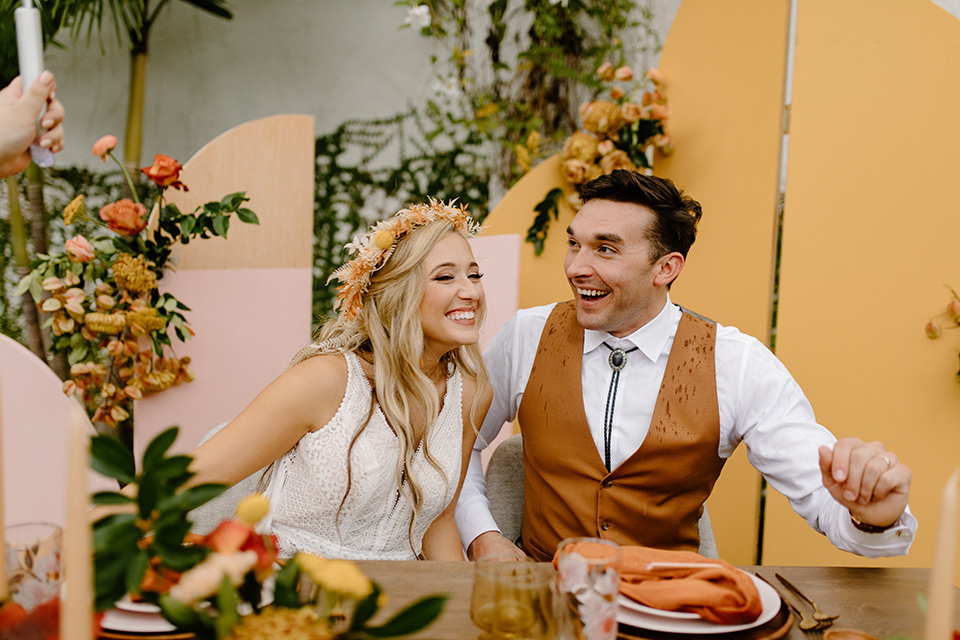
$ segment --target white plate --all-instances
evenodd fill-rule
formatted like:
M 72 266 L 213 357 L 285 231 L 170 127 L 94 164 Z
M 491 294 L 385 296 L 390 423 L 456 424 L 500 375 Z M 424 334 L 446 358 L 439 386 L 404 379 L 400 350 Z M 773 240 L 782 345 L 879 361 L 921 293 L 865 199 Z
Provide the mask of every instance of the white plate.
M 662 615 L 666 613 L 677 613 L 655 610 L 657 614 L 649 614 L 621 606 L 618 612 L 618 623 L 647 630 L 683 634 L 718 634 L 745 630 L 762 625 L 774 618 L 781 608 L 781 599 L 772 587 L 754 576 L 750 576 L 759 592 L 763 612 L 754 622 L 731 625 L 723 625 L 709 622 L 693 614 L 696 619 L 678 619 Z
M 689 620 L 699 620 L 700 616 L 696 613 L 666 610 L 654 608 L 640 603 L 620 593 L 618 596 L 619 605 L 623 608 L 644 614 L 666 618 Z
M 130 599 L 129 595 L 125 595 L 122 599 L 116 602 L 114 606 L 118 609 L 129 612 L 136 613 L 154 613 L 159 614 L 160 610 L 156 605 L 145 602 L 135 602 Z
M 115 608 L 106 611 L 101 621 L 101 625 L 104 629 L 117 632 L 150 633 L 166 633 L 175 631 L 175 627 L 165 620 L 154 606 L 155 612 L 136 612 Z

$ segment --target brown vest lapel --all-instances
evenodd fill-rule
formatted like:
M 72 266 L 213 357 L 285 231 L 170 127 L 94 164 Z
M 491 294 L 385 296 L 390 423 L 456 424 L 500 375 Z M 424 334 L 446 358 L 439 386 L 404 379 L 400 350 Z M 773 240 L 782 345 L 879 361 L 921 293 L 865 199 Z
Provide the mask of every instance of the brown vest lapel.
M 716 325 L 684 312 L 668 361 L 647 437 L 637 451 L 613 472 L 607 473 L 586 422 L 581 384 L 583 330 L 577 323 L 574 303 L 557 304 L 544 328 L 533 367 L 518 413 L 524 440 L 525 496 L 522 537 L 526 551 L 540 560 L 551 558 L 558 543 L 567 536 L 595 536 L 620 542 L 672 549 L 697 549 L 697 519 L 725 461 L 718 456 L 719 426 L 714 357 Z M 630 391 L 621 384 L 621 393 Z

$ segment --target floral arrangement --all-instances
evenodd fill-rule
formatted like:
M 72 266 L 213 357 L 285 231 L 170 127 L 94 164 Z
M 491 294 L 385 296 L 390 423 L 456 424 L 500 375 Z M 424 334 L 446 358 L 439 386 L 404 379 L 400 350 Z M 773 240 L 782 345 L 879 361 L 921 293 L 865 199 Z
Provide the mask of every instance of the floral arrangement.
M 931 339 L 936 339 L 940 337 L 945 329 L 955 329 L 960 327 L 960 297 L 955 290 L 949 288 L 951 295 L 951 300 L 947 303 L 945 312 L 931 319 L 926 325 L 925 329 L 927 336 Z M 937 319 L 945 319 L 945 326 Z M 957 380 L 960 381 L 960 371 L 957 372 Z
M 654 149 L 667 156 L 673 152 L 674 144 L 665 129 L 665 123 L 671 114 L 661 75 L 656 68 L 650 68 L 641 80 L 636 80 L 630 66 L 615 67 L 609 62 L 605 62 L 595 71 L 601 82 L 610 85 L 607 99 L 581 104 L 579 114 L 584 127 L 565 139 L 561 153 L 561 171 L 564 181 L 574 187 L 575 193 L 570 194 L 568 201 L 575 210 L 580 208 L 579 189 L 582 184 L 618 169 L 637 170 L 652 170 L 652 156 Z M 559 216 L 557 201 L 564 194 L 562 189 L 552 189 L 535 208 L 537 214 L 525 240 L 534 244 L 536 255 L 542 252 L 551 216 L 555 219 Z M 517 161 L 524 173 L 531 169 L 533 160 L 540 155 L 541 138 L 535 130 L 528 137 L 525 144 L 516 146 Z M 639 103 L 634 100 L 640 94 Z
M 38 256 L 31 264 L 31 271 L 18 283 L 17 296 L 29 291 L 41 310 L 51 315 L 48 324 L 52 334 L 52 353 L 67 353 L 71 378 L 64 383 L 64 393 L 80 397 L 93 421 L 116 427 L 130 419 L 133 401 L 195 377 L 187 357 L 177 357 L 172 353 L 171 328 L 182 342 L 192 336 L 183 313 L 190 308 L 168 293 L 160 294 L 156 282 L 163 277 L 174 243 L 188 243 L 193 237 L 227 236 L 232 213 L 243 222 L 258 224 L 257 215 L 242 206 L 248 199 L 243 192 L 230 194 L 218 202 L 208 202 L 187 215 L 163 199 L 166 189 L 188 190 L 180 180 L 181 165 L 174 159 L 158 153 L 152 165 L 141 170 L 157 189 L 153 215 L 148 220 L 149 207 L 141 203 L 130 175 L 112 153 L 118 140 L 109 134 L 93 145 L 93 153 L 105 162 L 108 155 L 121 168 L 132 196 L 102 206 L 96 217 L 90 216 L 80 195 L 64 209 L 64 223 L 69 225 L 81 220 L 92 220 L 112 233 L 90 240 L 79 234 L 65 241 L 63 253 Z
M 188 512 L 222 492 L 226 486 L 210 484 L 184 488 L 193 474 L 187 470 L 192 458 L 186 455 L 166 456 L 179 431 L 174 427 L 158 435 L 145 449 L 138 474 L 132 453 L 111 437 L 97 436 L 91 440 L 92 465 L 98 471 L 136 488 L 135 495 L 107 491 L 94 495 L 95 504 L 131 507 L 134 513 L 114 513 L 97 520 L 94 525 L 96 608 L 103 611 L 126 595 L 157 605 L 161 614 L 179 630 L 192 632 L 200 640 L 255 640 L 284 637 L 318 640 L 397 636 L 415 632 L 429 625 L 441 612 L 447 598 L 435 595 L 415 602 L 378 627 L 367 624 L 386 600 L 379 587 L 365 576 L 354 563 L 299 553 L 278 569 L 276 540 L 272 535 L 256 533 L 255 526 L 269 511 L 269 501 L 257 493 L 239 502 L 235 519 L 224 521 L 205 537 L 191 534 Z

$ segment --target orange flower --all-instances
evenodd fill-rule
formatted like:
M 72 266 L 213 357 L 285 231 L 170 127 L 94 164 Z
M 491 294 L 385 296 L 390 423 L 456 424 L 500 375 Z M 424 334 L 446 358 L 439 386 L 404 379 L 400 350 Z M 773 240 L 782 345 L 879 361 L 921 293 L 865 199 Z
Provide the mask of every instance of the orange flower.
M 663 104 L 654 104 L 650 109 L 650 114 L 653 119 L 658 120 L 665 120 L 669 118 L 671 112 L 669 105 Z
M 599 135 L 609 135 L 619 130 L 623 123 L 623 115 L 619 107 L 615 104 L 603 101 L 596 101 L 583 118 L 584 126 L 586 129 Z
M 931 339 L 935 339 L 941 336 L 941 326 L 935 321 L 931 321 L 927 323 L 925 328 L 927 336 Z
M 618 100 L 624 97 L 625 93 L 622 88 L 618 86 L 613 86 L 610 91 L 610 97 L 615 100 Z
M 77 235 L 65 242 L 65 250 L 67 255 L 71 261 L 79 263 L 87 263 L 93 260 L 95 256 L 92 245 L 82 235 Z
M 154 162 L 152 166 L 140 169 L 149 179 L 162 188 L 171 187 L 181 190 L 188 191 L 187 187 L 178 181 L 182 167 L 177 161 L 170 157 L 163 154 L 156 154 L 154 158 Z
M 620 67 L 616 69 L 615 74 L 615 79 L 623 81 L 629 81 L 633 79 L 633 71 L 631 67 L 626 65 Z
M 99 215 L 102 220 L 106 221 L 110 229 L 122 235 L 132 236 L 137 234 L 146 227 L 146 209 L 144 205 L 136 203 L 129 199 L 123 199 L 101 207 Z
M 105 135 L 98 140 L 93 146 L 92 151 L 93 155 L 99 156 L 102 162 L 106 162 L 108 153 L 116 147 L 118 143 L 118 141 L 116 137 L 112 135 Z
M 608 82 L 612 81 L 615 77 L 615 70 L 613 66 L 610 62 L 605 62 L 597 69 L 596 73 L 604 82 Z
M 579 184 L 586 181 L 589 173 L 589 168 L 587 164 L 580 160 L 572 159 L 564 162 L 560 168 L 566 181 L 572 184 Z
M 600 164 L 601 168 L 606 175 L 617 169 L 625 169 L 633 171 L 637 168 L 624 150 L 617 149 L 600 159 Z
M 646 75 L 654 84 L 658 86 L 662 84 L 662 77 L 660 73 L 656 67 L 650 67 L 647 72 Z
M 620 106 L 624 120 L 628 123 L 633 123 L 644 117 L 644 109 L 639 105 L 632 102 L 627 102 Z

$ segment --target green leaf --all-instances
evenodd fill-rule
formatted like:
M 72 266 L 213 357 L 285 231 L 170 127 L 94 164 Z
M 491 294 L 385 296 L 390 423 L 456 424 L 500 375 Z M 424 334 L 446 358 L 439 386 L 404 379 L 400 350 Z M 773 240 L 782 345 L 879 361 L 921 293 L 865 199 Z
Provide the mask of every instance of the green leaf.
M 133 453 L 129 450 L 118 440 L 109 436 L 99 435 L 91 438 L 91 453 L 92 459 L 91 464 L 92 468 L 102 474 L 116 479 L 122 484 L 128 484 L 133 482 L 136 471 Z
M 181 546 L 182 544 L 169 545 L 161 543 L 159 540 L 155 540 L 151 547 L 160 557 L 162 564 L 175 571 L 184 571 L 196 565 L 206 554 L 207 549 L 200 547 Z
M 36 271 L 31 271 L 20 280 L 14 294 L 16 297 L 20 297 L 30 289 L 33 282 L 36 279 L 37 273 Z
M 238 218 L 245 223 L 255 224 L 260 225 L 258 217 L 252 210 L 245 208 L 238 208 L 237 211 Z
M 227 209 L 233 211 L 237 209 L 243 202 L 250 199 L 245 196 L 245 192 L 235 192 L 224 197 L 220 202 L 222 209 Z
M 193 474 L 187 470 L 192 460 L 190 456 L 180 455 L 164 459 L 156 464 L 152 471 L 153 474 L 167 486 L 177 488 L 184 484 Z
M 194 216 L 188 215 L 181 220 L 180 225 L 181 233 L 185 236 L 189 236 L 193 231 L 196 225 L 197 220 Z
M 232 584 L 228 576 L 224 575 L 218 592 L 216 598 L 216 606 L 219 614 L 215 620 L 215 628 L 219 639 L 227 636 L 232 628 L 239 620 L 239 614 L 237 610 L 239 603 L 239 599 L 237 590 Z
M 94 505 L 114 505 L 133 504 L 137 501 L 135 499 L 118 492 L 97 492 L 92 497 L 92 501 Z
M 114 553 L 125 549 L 135 551 L 143 535 L 142 531 L 137 525 L 137 516 L 133 514 L 119 514 L 101 519 L 95 524 L 93 534 L 93 543 L 96 553 Z
M 223 216 L 222 217 L 218 217 L 213 220 L 213 229 L 216 235 L 222 237 L 226 237 L 229 228 L 230 218 Z
M 201 615 L 189 606 L 166 594 L 161 594 L 158 600 L 158 605 L 164 618 L 176 627 L 188 629 L 193 628 L 201 625 Z
M 141 549 L 126 565 L 125 580 L 125 588 L 128 593 L 139 593 L 141 585 L 149 564 L 149 555 L 145 549 Z
M 142 456 L 142 469 L 144 474 L 149 474 L 163 460 L 166 453 L 177 438 L 179 430 L 177 426 L 172 426 L 159 434 L 149 443 Z
M 299 580 L 300 570 L 299 566 L 294 559 L 284 565 L 275 575 L 274 600 L 275 606 L 287 608 L 298 608 L 301 606 L 297 592 L 297 585 Z
M 152 513 L 156 506 L 158 501 L 160 491 L 159 480 L 152 475 L 143 475 L 138 484 L 138 492 L 137 499 L 138 507 L 141 517 L 145 519 L 150 518 Z
M 373 591 L 365 598 L 357 603 L 355 609 L 353 619 L 349 630 L 354 631 L 362 629 L 367 621 L 378 611 L 378 602 L 381 592 L 379 585 L 373 582 Z
M 228 485 L 215 483 L 208 483 L 195 486 L 176 497 L 172 503 L 177 507 L 189 512 L 221 494 L 228 488 Z
M 429 596 L 411 604 L 381 626 L 366 629 L 367 634 L 374 637 L 395 637 L 414 633 L 424 628 L 433 622 L 442 612 L 447 600 L 447 596 Z
M 68 362 L 71 366 L 80 362 L 85 361 L 89 353 L 89 347 L 87 343 L 71 348 L 68 354 Z M 79 333 L 74 335 L 80 335 Z

